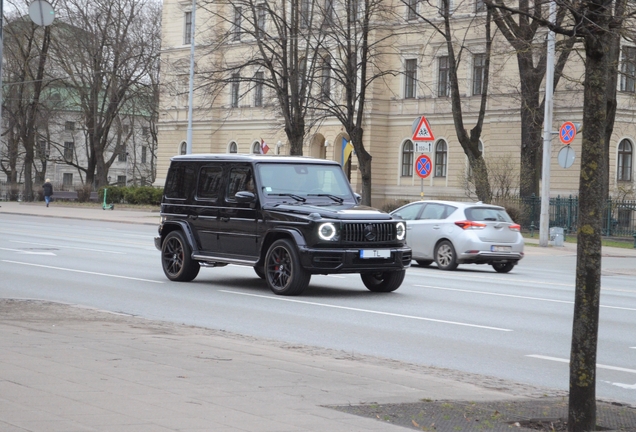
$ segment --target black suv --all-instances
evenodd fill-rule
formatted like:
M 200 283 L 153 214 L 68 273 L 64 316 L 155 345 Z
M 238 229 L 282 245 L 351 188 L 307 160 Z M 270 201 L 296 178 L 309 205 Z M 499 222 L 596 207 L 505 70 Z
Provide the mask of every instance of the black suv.
M 300 157 L 224 154 L 173 156 L 167 176 L 161 207 L 161 222 L 155 244 L 160 251 L 163 270 L 169 279 L 175 281 L 191 281 L 196 277 L 201 266 L 224 266 L 230 263 L 251 266 L 259 277 L 263 278 L 274 293 L 284 295 L 297 295 L 307 287 L 312 274 L 359 273 L 366 287 L 373 292 L 392 292 L 400 286 L 411 261 L 411 250 L 405 243 L 406 227 L 404 222 L 376 209 L 359 205 L 359 196 L 353 192 L 340 165 L 333 161 Z

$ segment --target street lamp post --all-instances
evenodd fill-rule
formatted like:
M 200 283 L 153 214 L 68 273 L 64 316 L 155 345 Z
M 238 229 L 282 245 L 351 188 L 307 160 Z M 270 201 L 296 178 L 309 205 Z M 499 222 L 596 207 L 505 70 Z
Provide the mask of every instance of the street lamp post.
M 126 152 L 126 170 L 125 183 L 126 188 L 128 184 L 128 164 L 129 152 Z

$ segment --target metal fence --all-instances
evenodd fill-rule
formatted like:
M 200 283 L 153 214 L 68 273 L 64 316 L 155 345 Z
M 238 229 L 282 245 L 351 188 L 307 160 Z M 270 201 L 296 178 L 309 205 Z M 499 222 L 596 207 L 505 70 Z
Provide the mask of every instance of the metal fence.
M 602 225 L 602 235 L 616 237 L 632 237 L 636 232 L 636 200 L 620 200 L 609 198 L 604 205 Z M 565 234 L 576 232 L 579 203 L 578 197 L 563 197 L 550 198 L 549 217 L 549 227 L 563 227 Z M 519 200 L 519 222 L 525 230 L 539 230 L 541 207 L 541 197 L 526 197 Z

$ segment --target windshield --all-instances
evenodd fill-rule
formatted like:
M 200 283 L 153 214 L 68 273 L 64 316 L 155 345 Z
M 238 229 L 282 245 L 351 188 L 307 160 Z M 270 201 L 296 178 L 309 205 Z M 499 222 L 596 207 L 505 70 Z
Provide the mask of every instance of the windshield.
M 352 199 L 350 187 L 341 167 L 337 165 L 273 163 L 267 163 L 257 165 L 263 195 L 268 197 L 287 196 L 308 197 L 316 199 L 325 199 L 338 202 L 343 199 Z

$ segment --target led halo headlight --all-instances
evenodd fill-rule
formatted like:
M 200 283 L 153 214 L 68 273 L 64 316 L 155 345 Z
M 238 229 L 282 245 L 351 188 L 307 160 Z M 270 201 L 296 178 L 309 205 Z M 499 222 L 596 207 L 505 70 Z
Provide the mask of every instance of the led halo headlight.
M 404 240 L 406 235 L 406 230 L 405 223 L 403 222 L 398 222 L 396 225 L 396 236 L 398 240 Z
M 318 234 L 321 240 L 327 240 L 325 241 L 333 240 L 336 235 L 337 231 L 335 225 L 332 223 L 324 223 L 318 226 Z

